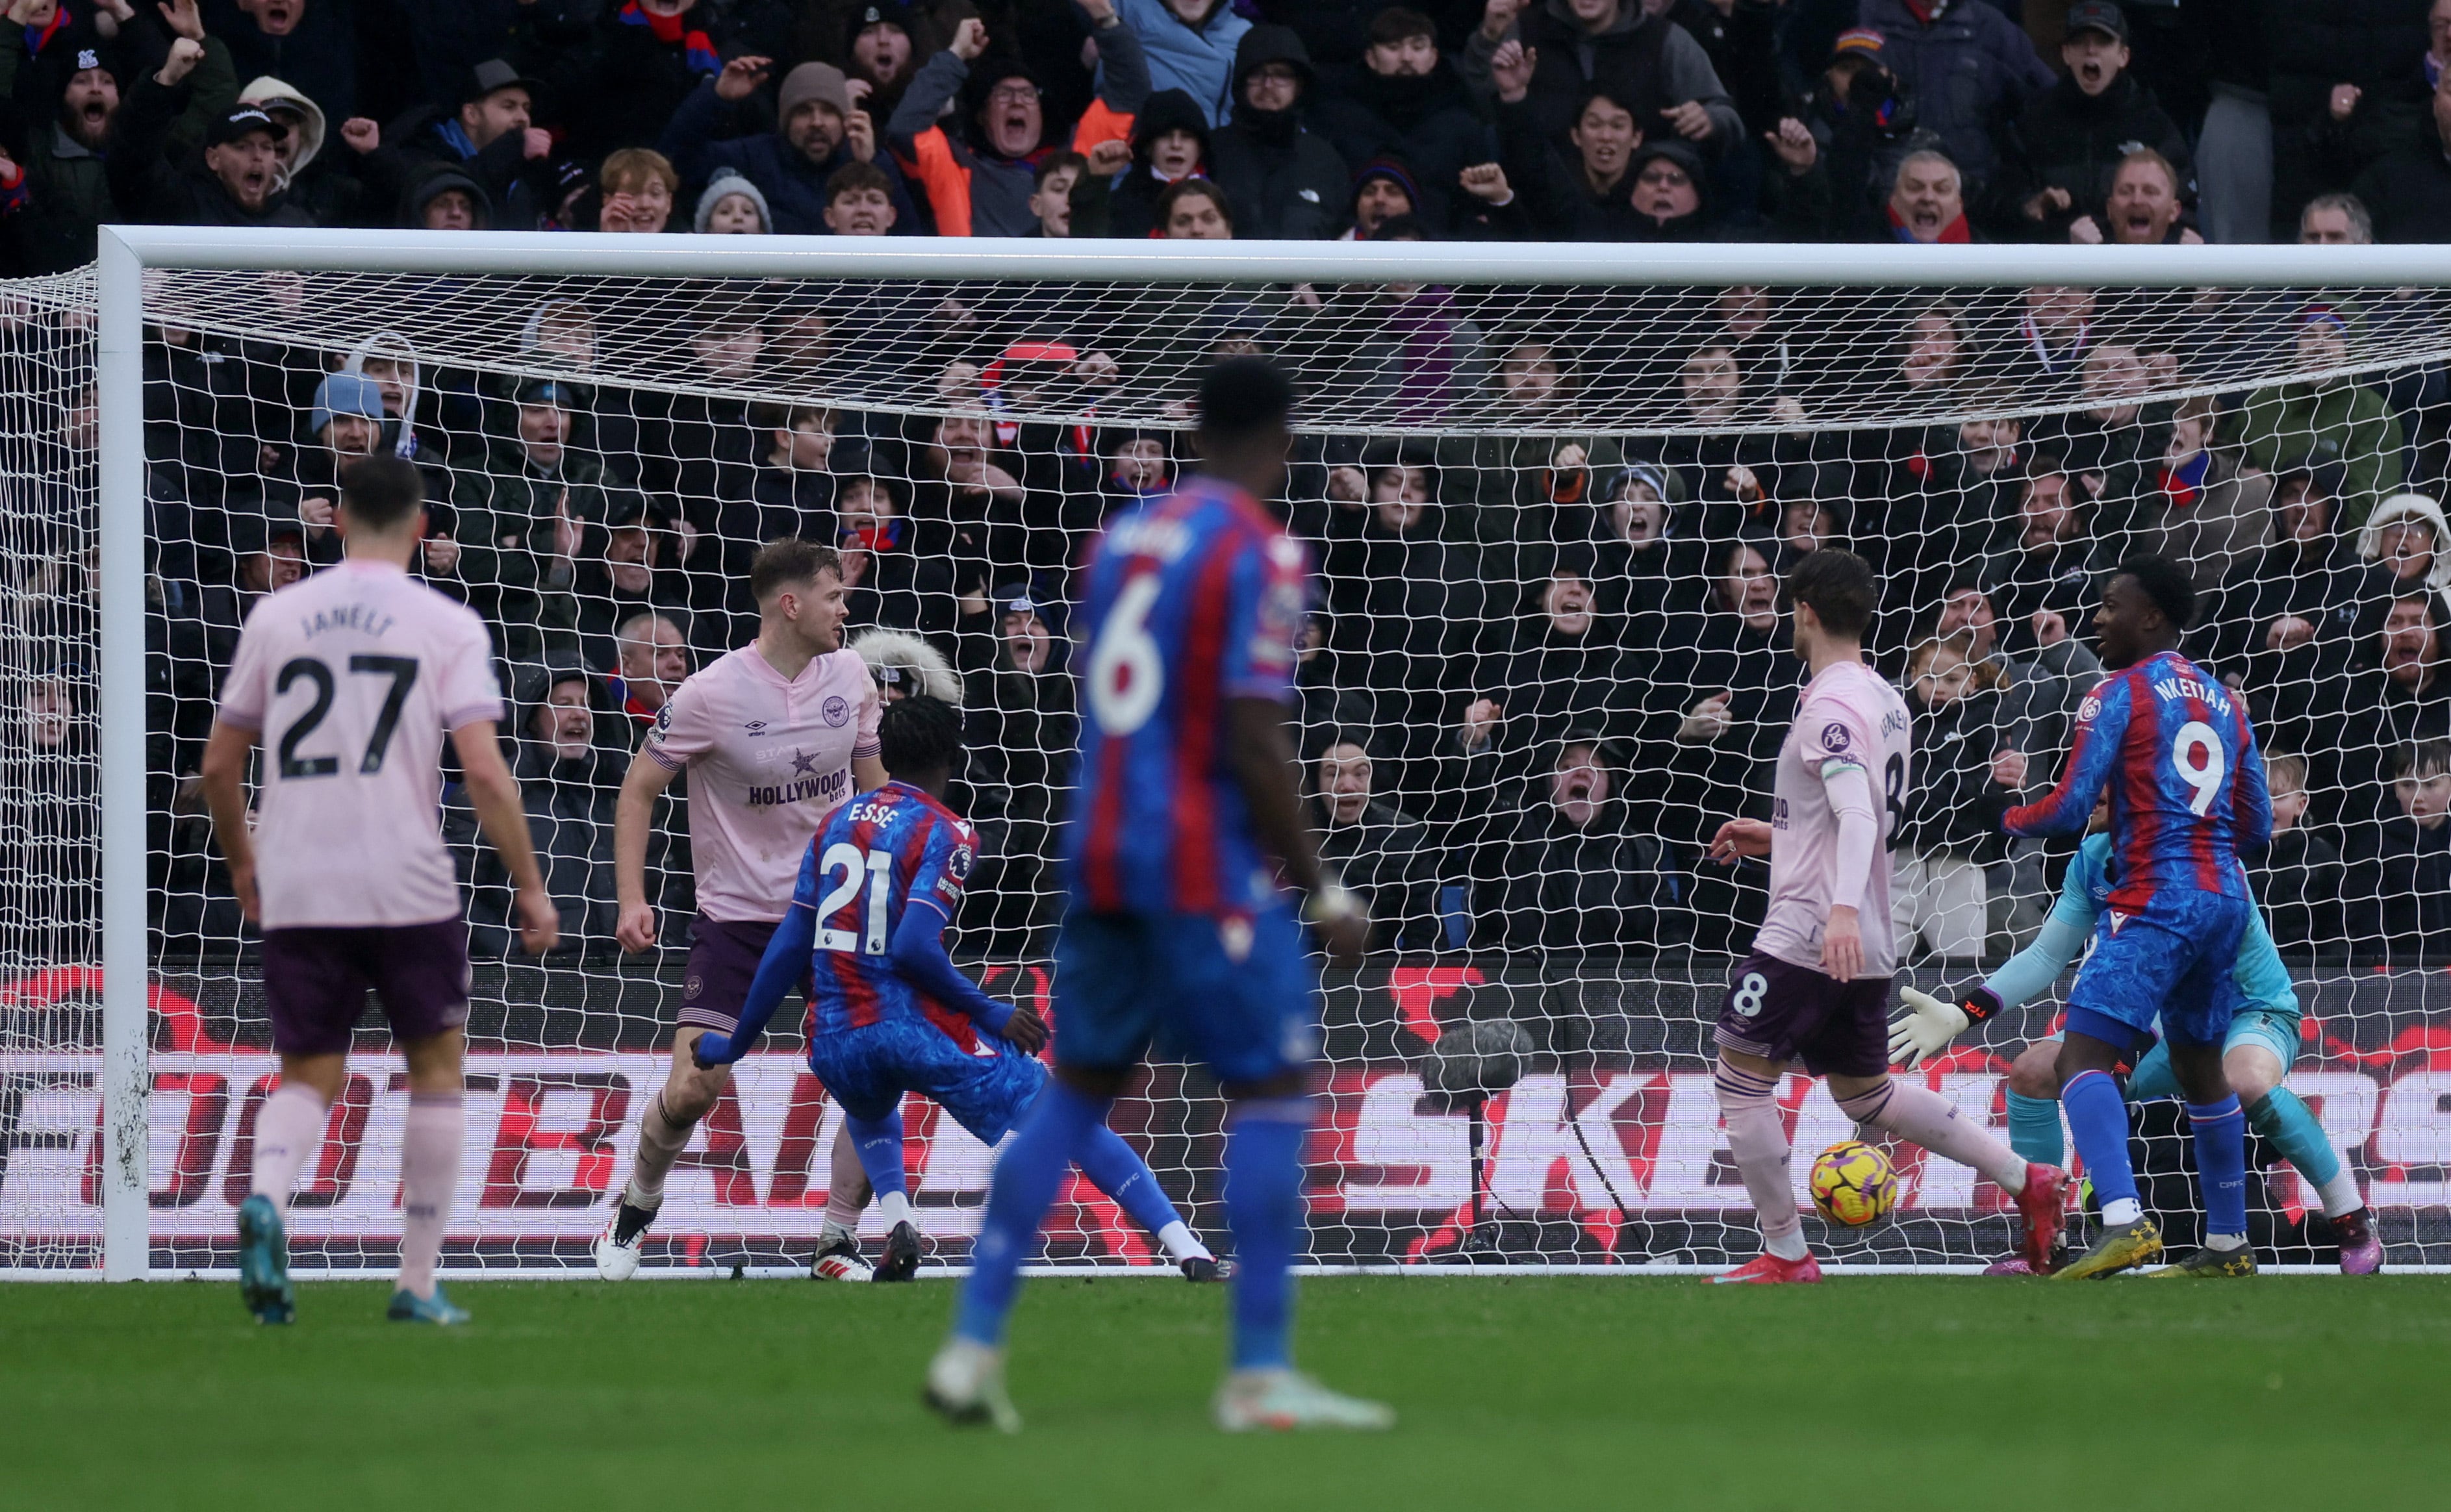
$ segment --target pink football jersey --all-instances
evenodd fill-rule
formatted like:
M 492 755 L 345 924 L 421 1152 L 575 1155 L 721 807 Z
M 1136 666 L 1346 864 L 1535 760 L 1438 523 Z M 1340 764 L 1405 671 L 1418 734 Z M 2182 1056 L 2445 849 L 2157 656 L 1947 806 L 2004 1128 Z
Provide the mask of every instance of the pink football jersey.
M 852 794 L 852 758 L 877 755 L 881 700 L 864 659 L 849 647 L 812 659 L 797 678 L 787 680 L 752 644 L 733 651 L 689 677 L 660 711 L 641 751 L 669 769 L 688 772 L 688 811 L 699 913 L 718 922 L 778 921 L 788 913 L 804 851 L 824 815 Z
M 258 878 L 264 928 L 411 925 L 459 917 L 462 907 L 453 866 L 440 835 L 441 751 L 445 734 L 476 720 L 501 720 L 503 706 L 486 629 L 477 614 L 413 580 L 397 566 L 354 558 L 268 597 L 247 618 L 220 704 L 221 722 L 262 734 L 265 750 L 257 828 Z
M 1857 909 L 1865 962 L 1858 979 L 1890 978 L 1897 968 L 1892 918 L 1889 854 L 1909 785 L 1911 747 L 1909 712 L 1900 695 L 1873 670 L 1858 661 L 1828 665 L 1808 684 L 1776 762 L 1774 795 L 1771 896 L 1755 949 L 1789 963 L 1819 970 L 1823 931 L 1832 907 L 1850 903 Z M 1838 825 L 1828 797 L 1822 771 L 1830 762 L 1851 763 L 1865 772 L 1879 828 L 1876 849 L 1865 891 L 1859 898 L 1835 897 Z

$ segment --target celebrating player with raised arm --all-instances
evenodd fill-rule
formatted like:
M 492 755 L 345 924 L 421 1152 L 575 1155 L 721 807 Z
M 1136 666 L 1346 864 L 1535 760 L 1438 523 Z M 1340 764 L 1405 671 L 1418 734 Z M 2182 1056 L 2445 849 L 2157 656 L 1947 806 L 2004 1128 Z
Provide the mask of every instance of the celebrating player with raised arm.
M 2358 1187 L 2311 1109 L 2282 1082 L 2299 1051 L 2301 1011 L 2294 985 L 2258 909 L 2253 910 L 2232 968 L 2243 1004 L 2223 1043 L 2223 1069 L 2230 1089 L 2241 1098 L 2247 1124 L 2273 1145 L 2319 1193 L 2323 1208 L 2340 1235 L 2340 1267 L 2346 1274 L 2368 1274 L 2381 1269 L 2382 1247 Z M 2112 844 L 2107 833 L 2089 834 L 2067 873 L 2060 897 L 2032 943 L 1954 1003 L 1908 988 L 1900 993 L 1910 1010 L 1892 1023 L 1892 1058 L 1912 1068 L 1941 1050 L 1965 1027 L 2045 992 L 2081 954 L 2111 895 Z M 2055 1035 L 2029 1046 L 2012 1066 L 2008 1095 L 2011 1148 L 2026 1158 L 2056 1165 L 2064 1158 L 2057 1063 L 2062 1037 Z M 2125 1088 L 2128 1102 L 2181 1095 L 2166 1044 L 2158 1043 L 2136 1063 Z M 1993 1265 L 1993 1273 L 2030 1273 L 2029 1263 L 2022 1255 Z M 2107 824 L 2107 801 L 2096 808 L 2096 824 Z
M 1232 1368 L 1214 1404 L 1218 1424 L 1228 1429 L 1389 1426 L 1389 1409 L 1327 1391 L 1291 1368 L 1291 1267 L 1304 1243 L 1303 1147 L 1311 1118 L 1307 1076 L 1318 1049 L 1316 977 L 1276 874 L 1308 897 L 1304 912 L 1334 955 L 1358 957 L 1366 936 L 1364 911 L 1322 868 L 1300 809 L 1296 767 L 1284 726 L 1304 590 L 1304 553 L 1262 508 L 1281 483 L 1289 448 L 1290 383 L 1265 359 L 1233 359 L 1209 367 L 1200 383 L 1199 473 L 1175 493 L 1123 511 L 1111 520 L 1084 571 L 1085 723 L 1065 857 L 1071 901 L 1057 945 L 1056 1073 L 999 1162 L 952 1332 L 928 1369 L 926 1400 L 953 1421 L 1020 1425 L 1003 1388 L 1002 1343 L 1019 1275 L 1061 1179 L 1104 1129 L 1108 1109 L 1155 1036 L 1213 1070 L 1228 1101 L 1226 1205 L 1238 1253 L 1232 1303 Z
M 1824 549 L 1805 557 L 1781 589 L 1791 605 L 1794 649 L 1812 673 L 1775 766 L 1773 821 L 1731 819 L 1715 835 L 1710 854 L 1721 861 L 1768 854 L 1772 895 L 1752 953 L 1736 969 L 1716 1027 L 1715 1088 L 1727 1126 L 1729 1146 L 1760 1221 L 1766 1253 L 1714 1280 L 1725 1283 L 1815 1282 L 1821 1272 L 1803 1237 L 1790 1172 L 1791 1149 L 1776 1094 L 1788 1064 L 1800 1058 L 1810 1073 L 1827 1076 L 1837 1107 L 1857 1122 L 1978 1169 L 2017 1200 L 2029 1257 L 2047 1256 L 2062 1225 L 2067 1175 L 2055 1167 L 2028 1163 L 1930 1089 L 1887 1075 L 1886 1011 L 1894 967 L 1888 854 L 1908 783 L 1909 714 L 1899 694 L 1864 662 L 1861 640 L 1877 599 L 1871 568 L 1850 552 Z
M 387 1315 L 397 1321 L 449 1325 L 467 1321 L 434 1276 L 455 1194 L 463 1140 L 462 1028 L 468 1013 L 469 967 L 462 902 L 439 826 L 441 737 L 448 731 L 479 821 L 513 880 L 524 948 L 541 953 L 557 942 L 559 916 L 544 890 L 520 795 L 495 738 L 503 705 L 480 617 L 406 576 L 426 529 L 422 476 L 410 462 L 383 455 L 347 468 L 337 514 L 345 560 L 265 598 L 247 617 L 202 764 L 203 790 L 243 913 L 262 927 L 264 985 L 283 1077 L 255 1118 L 251 1191 L 238 1213 L 242 1298 L 261 1323 L 288 1324 L 295 1316 L 284 1229 L 293 1183 L 321 1142 L 329 1106 L 344 1086 L 351 1033 L 372 987 L 407 1061 L 410 1100 L 402 1153 L 402 1264 Z M 243 782 L 260 736 L 273 740 L 256 815 L 248 813 Z
M 960 904 L 976 852 L 975 834 L 943 800 L 961 755 L 961 716 L 940 699 L 917 695 L 888 706 L 879 724 L 882 757 L 893 780 L 833 810 L 807 849 L 790 913 L 773 935 L 732 1034 L 701 1034 L 693 1048 L 696 1065 L 710 1067 L 735 1062 L 755 1044 L 787 992 L 805 977 L 812 985 L 807 1035 L 809 1064 L 840 1107 L 890 1232 L 876 1282 L 910 1281 L 920 1258 L 920 1240 L 908 1196 L 900 1098 L 911 1090 L 932 1098 L 982 1142 L 993 1147 L 1013 1128 L 1048 1080 L 1036 1051 L 1047 1040 L 1046 1023 L 1030 1009 L 990 998 L 951 964 L 940 938 Z M 1084 1173 L 1159 1238 L 1190 1281 L 1221 1280 L 1221 1267 L 1180 1217 L 1139 1155 L 1103 1124 L 1086 1139 L 1078 1156 Z
M 674 1163 L 730 1079 L 727 1067 L 700 1068 L 690 1048 L 702 1032 L 729 1033 L 777 922 L 788 913 L 803 854 L 821 818 L 853 792 L 881 786 L 887 778 L 877 756 L 878 694 L 863 658 L 842 643 L 848 603 L 839 560 L 833 549 L 787 537 L 768 543 L 753 559 L 749 582 L 761 615 L 757 638 L 691 676 L 668 699 L 625 778 L 617 805 L 615 845 L 619 944 L 633 954 L 654 946 L 659 930 L 655 908 L 646 901 L 645 859 L 655 800 L 684 769 L 690 772 L 688 813 L 697 905 L 668 1080 L 642 1112 L 632 1176 L 594 1252 L 599 1276 L 619 1281 L 634 1273 Z M 858 1279 L 869 1274 L 854 1237 L 864 1183 L 847 1133 L 833 1147 L 828 1209 L 812 1272 L 820 1279 Z
M 2206 1247 L 2162 1275 L 2252 1276 L 2256 1266 L 2245 1234 L 2245 1115 L 2223 1072 L 2223 1047 L 2244 1004 L 2234 967 L 2255 906 L 2238 851 L 2269 843 L 2272 816 L 2264 766 L 2246 713 L 2226 687 L 2176 649 L 2195 609 L 2195 591 L 2184 568 L 2155 556 L 2125 560 L 2104 587 L 2095 624 L 2102 662 L 2113 672 L 2080 705 L 2075 737 L 2059 785 L 2040 802 L 2009 811 L 2002 827 L 2019 836 L 2082 833 L 2107 787 L 2116 879 L 2095 931 L 2093 950 L 2071 989 L 2058 1060 L 2062 1105 L 2102 1208 L 2102 1231 L 2089 1250 L 2055 1272 L 2059 1279 L 2085 1279 L 2128 1269 L 2162 1254 L 2160 1229 L 2141 1209 L 2128 1149 L 2129 1123 L 2113 1068 L 2149 1046 L 2157 1013 L 2171 1070 L 2186 1098 L 2206 1212 Z

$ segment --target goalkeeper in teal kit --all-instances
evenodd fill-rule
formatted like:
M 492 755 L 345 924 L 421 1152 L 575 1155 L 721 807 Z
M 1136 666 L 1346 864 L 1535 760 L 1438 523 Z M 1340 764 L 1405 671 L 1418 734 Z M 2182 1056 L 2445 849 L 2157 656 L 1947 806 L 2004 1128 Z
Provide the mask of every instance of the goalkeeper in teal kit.
M 2233 977 L 2243 1002 L 2223 1045 L 2223 1070 L 2244 1105 L 2248 1125 L 2280 1151 L 2317 1192 L 2341 1239 L 2341 1269 L 2347 1274 L 2370 1274 L 2381 1267 L 2382 1247 L 2357 1186 L 2306 1105 L 2282 1083 L 2299 1051 L 2301 1009 L 2288 972 L 2257 909 L 2238 947 Z M 1892 1058 L 1912 1068 L 1938 1051 L 1968 1024 L 2042 995 L 2080 958 L 2111 894 L 2112 844 L 2108 833 L 2089 835 L 2069 868 L 2060 896 L 2035 941 L 1952 1005 L 1909 987 L 1901 994 L 1910 1011 L 1892 1023 Z M 2027 1160 L 2057 1165 L 2064 1161 L 2056 1035 L 2029 1047 L 2012 1068 L 2008 1097 L 2011 1148 Z M 2182 1096 L 2166 1046 L 2158 1041 L 2134 1064 L 2125 1090 L 2130 1102 Z M 2024 1273 L 2029 1267 L 2021 1257 L 1992 1266 L 1993 1273 Z

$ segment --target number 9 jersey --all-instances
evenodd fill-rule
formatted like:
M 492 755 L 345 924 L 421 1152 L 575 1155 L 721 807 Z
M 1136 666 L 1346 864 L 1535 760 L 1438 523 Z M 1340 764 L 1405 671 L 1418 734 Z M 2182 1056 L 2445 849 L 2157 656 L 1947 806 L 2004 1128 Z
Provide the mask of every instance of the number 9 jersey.
M 1179 492 L 1121 514 L 1110 522 L 1086 567 L 1080 638 L 1087 651 L 1081 763 L 1064 856 L 1074 901 L 1095 913 L 1217 914 L 1253 912 L 1276 900 L 1273 874 L 1253 835 L 1241 792 L 1227 768 L 1226 703 L 1242 697 L 1284 702 L 1291 693 L 1295 640 L 1304 605 L 1305 554 L 1246 493 L 1212 480 L 1193 478 Z
M 2142 913 L 2164 891 L 2210 893 L 2243 900 L 2253 896 L 2237 852 L 2269 843 L 2272 815 L 2264 764 L 2245 711 L 2231 692 L 2188 658 L 2164 651 L 2107 677 L 2080 705 L 2073 745 L 2058 787 L 2038 803 L 2010 810 L 2002 822 L 2011 835 L 2081 834 L 2106 787 L 2111 800 L 2110 832 L 2119 850 L 2109 907 L 2124 913 Z
M 444 733 L 479 720 L 500 721 L 504 710 L 481 619 L 386 563 L 353 558 L 260 600 L 247 618 L 222 696 L 218 719 L 229 727 L 261 733 L 265 747 L 256 839 L 263 928 L 402 926 L 458 919 L 462 910 L 453 866 L 440 835 L 441 748 Z

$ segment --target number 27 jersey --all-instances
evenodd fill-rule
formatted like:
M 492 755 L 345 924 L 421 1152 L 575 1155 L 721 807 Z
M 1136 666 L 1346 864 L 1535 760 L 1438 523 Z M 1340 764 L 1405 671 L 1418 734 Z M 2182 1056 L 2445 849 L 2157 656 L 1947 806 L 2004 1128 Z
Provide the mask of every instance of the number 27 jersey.
M 219 705 L 222 723 L 262 733 L 263 774 L 256 844 L 264 928 L 420 925 L 458 917 L 462 910 L 453 867 L 440 835 L 441 746 L 445 733 L 480 719 L 500 720 L 503 709 L 484 625 L 475 613 L 410 579 L 397 566 L 356 559 L 312 576 L 260 601 L 247 618 Z
M 1864 961 L 1858 979 L 1888 979 L 1896 969 L 1889 857 L 1910 782 L 1911 734 L 1908 709 L 1896 690 L 1862 662 L 1837 662 L 1824 668 L 1806 687 L 1775 770 L 1771 894 L 1755 948 L 1777 959 L 1817 971 L 1821 965 L 1822 930 L 1833 906 L 1856 907 Z M 1836 896 L 1838 820 L 1830 804 L 1824 774 L 1837 763 L 1863 771 L 1876 814 L 1877 846 L 1862 896 Z
M 1226 703 L 1243 697 L 1283 702 L 1290 696 L 1294 643 L 1304 606 L 1305 554 L 1245 493 L 1212 480 L 1193 478 L 1179 492 L 1115 517 L 1094 549 L 1085 574 L 1081 638 L 1087 654 L 1081 764 L 1066 837 L 1066 863 L 1075 902 L 1101 913 L 1248 913 L 1272 903 L 1276 889 L 1227 761 Z

